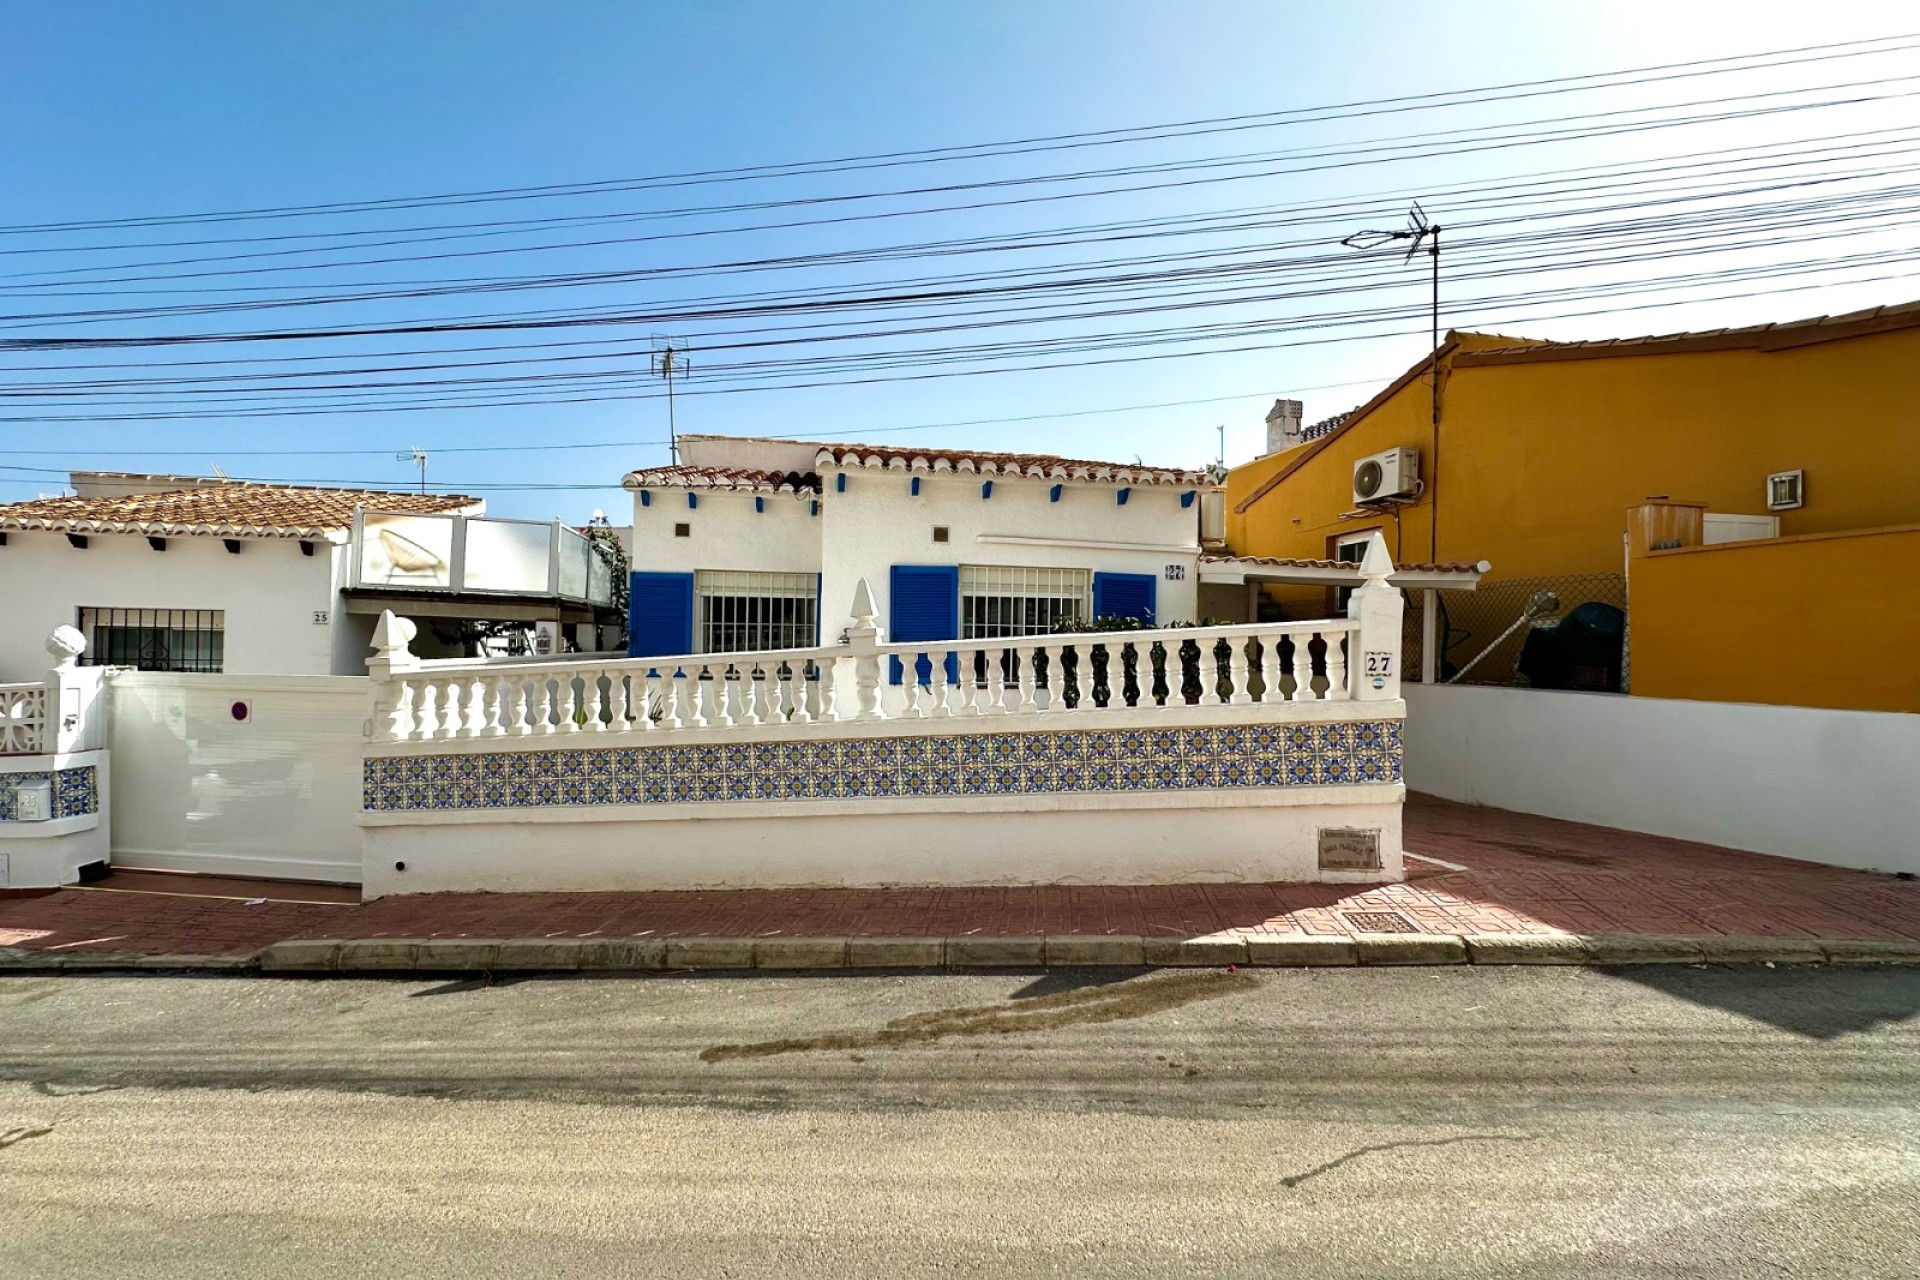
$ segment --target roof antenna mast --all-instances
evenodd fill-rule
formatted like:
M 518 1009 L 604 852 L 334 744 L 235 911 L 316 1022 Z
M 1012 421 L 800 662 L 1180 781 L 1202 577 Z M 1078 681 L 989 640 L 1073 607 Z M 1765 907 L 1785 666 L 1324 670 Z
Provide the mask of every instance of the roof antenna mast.
M 679 464 L 674 398 L 674 381 L 676 377 L 684 377 L 691 369 L 686 354 L 688 348 L 671 337 L 657 336 L 653 340 L 653 349 L 650 362 L 650 372 L 665 381 L 669 418 L 670 454 L 673 464 Z
M 1440 279 L 1441 225 L 1430 220 L 1417 200 L 1409 210 L 1407 228 L 1399 230 L 1363 230 L 1343 238 L 1342 244 L 1352 249 L 1369 250 L 1394 241 L 1405 240 L 1410 242 L 1403 262 L 1410 262 L 1425 244 L 1431 265 L 1430 339 L 1429 379 L 1431 389 L 1430 408 L 1433 447 L 1430 479 L 1436 482 L 1439 465 L 1439 422 L 1440 414 L 1438 360 L 1438 317 L 1440 297 Z M 1430 558 L 1437 559 L 1437 504 L 1430 512 Z
M 424 495 L 427 485 L 426 477 L 428 458 L 428 452 L 414 445 L 409 450 L 396 453 L 395 457 L 397 461 L 413 463 L 418 469 L 419 474 L 418 479 L 419 491 Z

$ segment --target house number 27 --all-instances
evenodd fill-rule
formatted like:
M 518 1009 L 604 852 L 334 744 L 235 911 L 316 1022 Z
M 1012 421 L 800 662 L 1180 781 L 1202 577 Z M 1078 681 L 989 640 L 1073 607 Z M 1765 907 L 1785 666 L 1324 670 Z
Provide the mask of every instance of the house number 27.
M 1179 564 L 1169 564 L 1165 566 L 1164 576 L 1166 580 L 1173 581 L 1185 580 L 1186 572 L 1186 566 Z
M 1394 655 L 1391 651 L 1367 651 L 1364 655 L 1364 673 L 1375 689 L 1383 688 L 1387 678 L 1391 675 Z

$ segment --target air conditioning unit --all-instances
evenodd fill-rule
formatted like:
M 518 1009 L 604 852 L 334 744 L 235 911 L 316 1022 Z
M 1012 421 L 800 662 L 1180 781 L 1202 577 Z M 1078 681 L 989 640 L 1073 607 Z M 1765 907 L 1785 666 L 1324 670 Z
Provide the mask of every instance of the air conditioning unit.
M 1352 479 L 1353 501 L 1357 506 L 1395 499 L 1412 498 L 1420 492 L 1419 465 L 1419 449 L 1410 447 L 1400 447 L 1362 458 L 1354 463 Z

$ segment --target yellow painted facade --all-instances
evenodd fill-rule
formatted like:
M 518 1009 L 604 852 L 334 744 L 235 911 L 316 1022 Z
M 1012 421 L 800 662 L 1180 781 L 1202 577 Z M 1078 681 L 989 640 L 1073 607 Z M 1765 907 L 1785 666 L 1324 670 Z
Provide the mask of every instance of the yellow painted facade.
M 1227 544 L 1233 555 L 1333 559 L 1341 542 L 1380 528 L 1397 562 L 1491 562 L 1484 583 L 1572 574 L 1623 574 L 1628 510 L 1654 496 L 1699 503 L 1712 513 L 1765 515 L 1768 474 L 1802 470 L 1805 505 L 1777 513 L 1781 538 L 1920 523 L 1920 303 L 1820 321 L 1648 340 L 1550 345 L 1498 335 L 1451 333 L 1439 354 L 1439 415 L 1436 429 L 1428 365 L 1415 366 L 1326 437 L 1234 469 L 1227 479 Z M 1419 449 L 1423 491 L 1412 501 L 1360 512 L 1352 500 L 1353 464 L 1365 456 L 1406 445 Z M 1787 556 L 1776 562 L 1793 572 L 1760 589 L 1838 611 L 1851 604 Z M 1697 626 L 1662 643 L 1707 644 L 1714 610 L 1702 609 Z M 1289 612 L 1321 605 L 1319 592 L 1274 593 Z M 1645 640 L 1635 619 L 1631 646 L 1637 693 Z M 1909 577 L 1897 589 L 1920 593 Z
M 1636 695 L 1871 710 L 1920 711 L 1920 524 L 1901 527 L 1679 548 L 1636 555 L 1631 563 L 1632 689 Z M 1803 585 L 1807 590 L 1780 590 L 1782 583 Z

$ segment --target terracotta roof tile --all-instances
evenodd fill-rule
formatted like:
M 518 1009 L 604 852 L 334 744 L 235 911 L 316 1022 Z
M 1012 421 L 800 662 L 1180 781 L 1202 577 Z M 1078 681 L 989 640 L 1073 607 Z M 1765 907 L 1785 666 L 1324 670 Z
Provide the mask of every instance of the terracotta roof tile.
M 317 538 L 350 528 L 356 506 L 412 514 L 447 513 L 480 506 L 482 500 L 471 496 L 286 486 L 244 482 L 223 482 L 132 495 L 46 498 L 0 506 L 0 529 L 82 533 L 123 533 L 174 536 Z
M 1793 344 L 1801 340 L 1817 340 L 1837 330 L 1896 328 L 1920 321 L 1920 301 L 1903 304 L 1878 306 L 1835 316 L 1820 316 L 1788 321 L 1641 336 L 1575 341 L 1508 338 L 1509 345 L 1479 346 L 1456 357 L 1456 364 L 1495 363 L 1521 358 L 1550 359 L 1581 355 L 1622 354 L 1654 354 L 1675 347 L 1702 347 L 1725 348 Z M 1477 335 L 1502 338 L 1506 335 Z
M 1212 564 L 1288 568 L 1314 570 L 1333 570 L 1350 571 L 1357 577 L 1361 567 L 1355 562 L 1280 557 L 1203 555 L 1198 559 L 1202 565 Z M 1484 563 L 1443 563 L 1407 562 L 1394 564 L 1394 573 L 1403 573 L 1481 575 L 1491 567 Z
M 854 444 L 821 444 L 816 464 L 823 466 L 998 476 L 1136 485 L 1201 485 L 1208 482 L 1202 471 L 1066 458 L 1055 455 Z
M 624 487 L 635 489 L 651 487 L 720 489 L 753 492 L 777 492 L 783 490 L 811 494 L 820 492 L 820 482 L 817 474 L 734 467 L 677 465 L 633 471 L 623 479 Z

